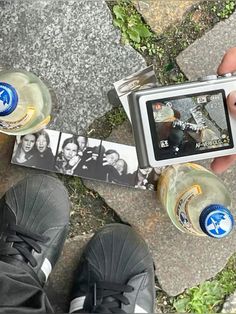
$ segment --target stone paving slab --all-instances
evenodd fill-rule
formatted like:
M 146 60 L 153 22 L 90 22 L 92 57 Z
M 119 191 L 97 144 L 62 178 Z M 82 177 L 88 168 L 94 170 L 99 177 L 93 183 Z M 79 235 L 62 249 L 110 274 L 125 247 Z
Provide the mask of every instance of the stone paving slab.
M 85 180 L 86 186 L 97 191 L 105 200 L 108 205 L 113 208 L 123 221 L 130 223 L 133 227 L 137 229 L 147 242 L 152 252 L 154 261 L 156 266 L 156 274 L 161 286 L 168 294 L 173 296 L 179 294 L 186 288 L 194 286 L 216 275 L 225 265 L 229 257 L 235 252 L 236 244 L 236 229 L 232 232 L 231 236 L 225 239 L 218 240 L 206 238 L 200 238 L 184 234 L 177 230 L 173 225 L 158 201 L 155 192 L 139 190 L 103 183 L 93 181 Z M 132 144 L 133 140 L 130 126 L 126 124 L 114 130 L 109 140 L 123 143 Z M 222 178 L 229 188 L 233 188 L 236 183 L 236 165 L 225 173 Z M 233 195 L 233 213 L 235 216 L 236 199 L 236 195 Z M 209 166 L 209 161 L 205 161 L 200 163 L 205 166 Z
M 219 65 L 224 54 L 229 48 L 236 46 L 236 12 L 234 12 L 230 18 L 217 24 L 212 30 L 207 33 L 201 38 L 197 40 L 180 54 L 177 58 L 177 62 L 181 69 L 190 80 L 194 80 L 202 76 L 216 73 L 218 65 Z M 236 292 L 225 301 L 222 313 L 236 313 Z M 235 166 L 229 170 L 225 176 L 229 186 L 231 187 L 232 192 L 234 192 L 235 180 Z M 236 243 L 234 240 L 231 248 L 232 252 L 236 252 Z M 232 170 L 232 178 L 228 175 Z
M 78 236 L 72 239 L 66 241 L 63 251 L 60 257 L 58 262 L 49 278 L 46 289 L 47 294 L 51 303 L 55 310 L 55 313 L 67 313 L 69 310 L 70 296 L 71 290 L 74 280 L 76 271 L 78 264 L 83 248 L 87 242 L 91 237 L 91 235 L 86 235 L 82 236 Z
M 236 291 L 235 293 L 231 295 L 231 296 L 227 298 L 225 302 L 222 310 L 221 313 L 236 313 Z
M 97 118 L 103 115 L 113 107 L 108 101 L 107 92 L 113 88 L 113 83 L 145 67 L 145 60 L 129 45 L 124 46 L 120 45 L 120 32 L 113 27 L 111 14 L 104 0 L 67 0 L 63 1 L 57 0 L 23 0 L 16 0 L 12 1 L 2 0 L 0 4 L 0 18 L 1 22 L 0 45 L 1 60 L 0 66 L 8 66 L 30 70 L 45 80 L 55 93 L 56 105 L 54 105 L 53 120 L 50 128 L 75 133 L 81 133 Z
M 73 132 L 81 132 L 96 118 L 104 114 L 112 106 L 108 103 L 106 93 L 112 87 L 112 83 L 144 66 L 144 60 L 129 46 L 123 47 L 119 44 L 119 34 L 112 25 L 110 13 L 107 8 L 104 1 L 76 1 L 38 0 L 33 2 L 29 0 L 18 1 L 0 1 L 0 16 L 3 30 L 0 36 L 1 48 L 1 64 L 25 68 L 34 72 L 47 81 L 55 92 L 58 102 L 52 126 L 56 129 Z M 156 273 L 163 288 L 171 295 L 175 295 L 196 284 L 215 275 L 224 265 L 227 259 L 235 250 L 236 239 L 235 230 L 228 239 L 218 240 L 200 239 L 180 233 L 171 223 L 165 212 L 161 208 L 153 193 L 93 182 L 86 181 L 87 186 L 96 190 L 115 211 L 120 215 L 123 220 L 127 221 L 140 231 L 150 246 L 157 268 Z M 209 74 L 210 63 L 215 63 L 220 50 L 222 38 L 233 36 L 235 25 L 230 18 L 229 26 L 234 29 L 227 29 L 227 36 L 222 34 L 213 50 L 205 49 L 204 45 L 199 46 L 198 51 L 204 50 L 205 54 L 201 61 L 196 61 L 196 52 L 189 60 L 195 59 L 193 64 L 184 71 L 189 78 L 200 76 L 197 72 L 200 63 L 201 73 L 205 71 Z M 110 140 L 128 144 L 132 143 L 132 137 L 129 126 L 123 126 L 114 132 Z M 15 166 L 11 166 L 12 172 L 17 178 L 11 176 L 6 180 L 3 190 L 13 183 L 28 170 Z M 232 167 L 222 177 L 229 186 L 233 187 L 235 183 L 236 168 Z M 70 260 L 69 255 L 73 249 L 64 252 L 65 264 L 65 270 Z M 63 273 L 59 269 L 55 278 L 61 277 Z M 5 168 L 1 173 L 2 178 L 6 173 Z M 74 252 L 79 254 L 79 246 Z M 15 167 L 21 170 L 16 174 Z M 62 292 L 57 291 L 61 297 Z
M 228 48 L 236 46 L 236 11 L 230 17 L 224 21 L 219 22 L 211 31 L 207 32 L 204 36 L 197 40 L 180 54 L 177 58 L 177 62 L 181 69 L 188 78 L 190 80 L 194 80 L 200 77 L 207 75 L 216 73 L 218 65 L 219 65 L 224 54 Z
M 200 0 L 142 0 L 132 0 L 135 5 L 137 9 L 143 17 L 148 25 L 150 26 L 155 33 L 160 34 L 166 30 L 169 26 L 176 23 L 180 21 L 189 10 L 196 4 L 200 2 Z

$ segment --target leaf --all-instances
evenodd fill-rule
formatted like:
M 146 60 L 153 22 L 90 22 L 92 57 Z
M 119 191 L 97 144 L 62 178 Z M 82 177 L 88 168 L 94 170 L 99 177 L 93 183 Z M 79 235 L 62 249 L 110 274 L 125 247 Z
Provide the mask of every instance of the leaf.
M 129 41 L 129 36 L 126 31 L 122 33 L 122 43 L 124 44 L 128 44 L 130 40 Z
M 138 25 L 141 23 L 142 23 L 141 18 L 137 15 L 132 15 L 128 18 L 129 22 L 129 23 L 131 26 Z
M 117 19 L 122 19 L 120 20 L 125 21 L 126 15 L 124 9 L 118 5 L 116 5 L 113 7 L 113 11 Z
M 114 26 L 115 26 L 122 29 L 124 26 L 125 25 L 123 21 L 119 19 L 114 19 L 113 22 Z
M 147 47 L 146 46 L 142 46 L 140 47 L 141 51 L 145 52 L 143 51 L 147 50 Z
M 135 42 L 140 43 L 141 39 L 140 40 L 140 36 L 136 31 L 129 29 L 128 28 L 127 32 L 131 40 Z
M 136 24 L 133 28 L 133 30 L 135 30 L 139 35 L 141 37 L 147 38 L 151 36 L 152 34 L 145 25 L 139 24 L 137 26 Z
M 189 302 L 189 297 L 186 297 L 182 298 L 174 302 L 174 304 L 173 304 L 177 312 L 187 312 L 187 305 Z
M 167 71 L 168 72 L 174 69 L 174 64 L 171 62 L 169 63 L 164 66 L 166 72 Z

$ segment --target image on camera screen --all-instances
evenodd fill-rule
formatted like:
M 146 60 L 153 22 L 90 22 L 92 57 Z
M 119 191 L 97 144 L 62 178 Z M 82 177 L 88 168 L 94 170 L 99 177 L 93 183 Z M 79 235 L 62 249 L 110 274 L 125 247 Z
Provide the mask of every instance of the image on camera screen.
M 225 149 L 229 149 L 233 147 L 233 142 L 227 109 L 226 108 L 226 99 L 224 90 L 219 90 L 199 94 L 194 94 L 172 98 L 148 101 L 147 107 L 155 156 L 156 160 L 160 160 L 215 151 Z

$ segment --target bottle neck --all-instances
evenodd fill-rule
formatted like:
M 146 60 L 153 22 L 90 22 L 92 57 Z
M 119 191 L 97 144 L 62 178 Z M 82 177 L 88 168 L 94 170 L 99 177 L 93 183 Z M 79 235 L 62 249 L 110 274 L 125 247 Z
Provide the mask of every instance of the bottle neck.
M 4 82 L 0 82 L 0 118 L 4 116 L 6 116 L 10 114 L 15 110 L 18 103 L 18 96 L 16 90 L 13 86 L 9 84 Z

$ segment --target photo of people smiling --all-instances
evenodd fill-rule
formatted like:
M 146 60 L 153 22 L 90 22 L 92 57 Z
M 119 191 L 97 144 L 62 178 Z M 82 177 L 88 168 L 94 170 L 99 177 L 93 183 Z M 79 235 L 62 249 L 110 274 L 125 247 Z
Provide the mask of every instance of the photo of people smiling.
M 63 133 L 62 132 L 61 136 L 55 163 L 55 168 L 58 172 L 69 175 L 80 176 L 86 178 L 94 178 L 95 169 L 99 153 L 100 148 L 101 140 L 87 138 L 82 136 L 77 136 L 69 134 Z
M 53 130 L 46 129 L 34 134 L 29 134 L 19 137 L 17 137 L 12 158 L 12 163 L 28 167 L 36 168 L 73 176 L 78 176 L 87 179 L 93 179 L 110 183 L 144 189 L 152 190 L 156 190 L 156 182 L 158 175 L 154 168 L 146 169 L 139 169 L 135 147 L 97 139 L 89 138 L 84 136 L 61 132 Z
M 28 134 L 23 136 L 17 137 L 15 145 L 12 159 L 12 163 L 20 164 L 28 167 L 32 167 L 40 169 L 55 171 L 54 166 L 54 161 L 57 149 L 60 132 L 52 130 L 43 130 L 39 132 L 34 134 Z
M 106 141 L 102 141 L 100 153 L 101 157 L 101 162 L 98 166 L 97 172 L 98 176 L 97 179 L 108 182 L 118 184 L 131 186 L 135 186 L 136 176 L 136 171 L 138 167 L 138 164 L 135 147 Z
M 17 137 L 15 145 L 12 159 L 12 163 L 15 163 L 28 166 L 29 167 L 33 165 L 32 163 L 32 159 L 34 155 L 35 151 L 36 135 L 32 134 L 28 134 L 23 136 Z
M 81 159 L 79 165 L 78 172 L 75 174 L 84 178 L 89 178 L 93 179 L 95 178 L 95 174 L 97 170 L 97 166 L 101 163 L 101 158 L 100 149 L 102 148 L 101 144 L 101 140 L 91 138 L 87 138 L 82 136 L 77 136 L 77 140 L 79 147 L 78 155 L 79 155 Z

